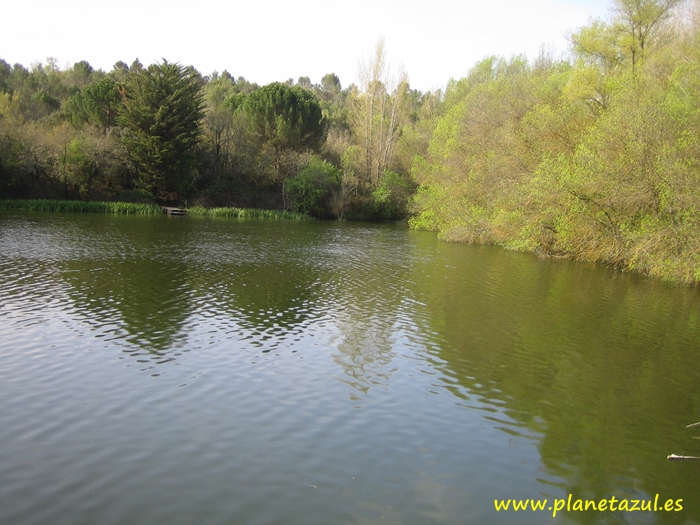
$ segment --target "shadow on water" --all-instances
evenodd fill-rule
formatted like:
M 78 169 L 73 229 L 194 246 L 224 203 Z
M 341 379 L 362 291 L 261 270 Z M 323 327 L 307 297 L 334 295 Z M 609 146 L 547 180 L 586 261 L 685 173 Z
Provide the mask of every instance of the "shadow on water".
M 294 352 L 301 339 L 317 336 L 322 345 L 329 340 L 332 356 L 342 372 L 335 377 L 365 394 L 372 385 L 388 384 L 391 376 L 396 329 L 408 318 L 402 313 L 404 297 L 403 276 L 410 272 L 410 255 L 398 248 L 405 234 L 391 227 L 314 223 L 249 222 L 141 217 L 18 214 L 15 219 L 6 219 L 3 235 L 13 258 L 21 258 L 25 266 L 36 264 L 39 281 L 50 274 L 54 289 L 62 288 L 64 307 L 75 310 L 84 320 L 93 338 L 118 346 L 142 363 L 164 364 L 187 352 L 199 350 L 211 344 L 227 344 L 231 350 L 264 354 L 282 350 Z M 43 304 L 39 289 L 28 301 Z
M 191 312 L 192 296 L 187 267 L 181 263 L 166 263 L 162 261 L 145 259 L 102 260 L 92 268 L 86 267 L 85 263 L 62 263 L 63 279 L 72 287 L 68 293 L 76 309 L 86 316 L 93 329 L 100 332 L 94 337 L 122 340 L 125 345 L 125 352 L 141 356 L 152 356 L 156 363 L 162 363 L 167 354 L 175 351 L 183 345 L 182 329 Z
M 302 332 L 314 314 L 314 282 L 317 273 L 311 267 L 298 264 L 275 245 L 276 238 L 266 239 L 264 227 L 253 237 L 247 231 L 231 233 L 222 222 L 209 223 L 213 232 L 198 222 L 153 219 L 144 221 L 136 235 L 132 224 L 115 217 L 108 223 L 116 232 L 95 231 L 95 219 L 85 222 L 79 238 L 90 239 L 93 234 L 103 239 L 94 239 L 94 258 L 60 260 L 61 278 L 70 285 L 68 295 L 76 309 L 85 315 L 98 333 L 95 337 L 106 337 L 126 343 L 124 351 L 136 356 L 150 356 L 155 363 L 162 364 L 179 356 L 182 352 L 198 350 L 211 343 L 227 340 L 238 341 L 266 353 Z M 204 324 L 215 336 L 208 339 L 198 332 Z M 106 247 L 104 237 L 123 240 Z

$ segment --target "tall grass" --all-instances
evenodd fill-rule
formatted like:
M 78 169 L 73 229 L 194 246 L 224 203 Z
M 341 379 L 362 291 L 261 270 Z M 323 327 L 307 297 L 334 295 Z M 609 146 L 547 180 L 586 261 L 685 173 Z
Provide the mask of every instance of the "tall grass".
M 269 219 L 303 220 L 309 218 L 308 216 L 300 213 L 286 211 L 245 208 L 224 207 L 212 208 L 206 208 L 199 206 L 188 208 L 188 214 L 195 216 L 236 218 Z
M 154 215 L 164 213 L 159 205 L 118 202 L 94 202 L 59 200 L 45 200 L 0 200 L 0 209 L 13 209 L 35 211 L 118 214 Z M 302 220 L 310 217 L 300 213 L 274 210 L 239 208 L 205 208 L 198 205 L 187 210 L 189 215 L 205 217 L 219 217 L 236 218 Z
M 162 210 L 160 206 L 150 204 L 146 204 L 119 202 L 95 202 L 60 200 L 51 200 L 43 199 L 41 200 L 0 200 L 0 209 L 14 209 L 34 211 L 66 212 L 89 213 L 118 214 L 133 214 L 146 215 L 161 214 Z

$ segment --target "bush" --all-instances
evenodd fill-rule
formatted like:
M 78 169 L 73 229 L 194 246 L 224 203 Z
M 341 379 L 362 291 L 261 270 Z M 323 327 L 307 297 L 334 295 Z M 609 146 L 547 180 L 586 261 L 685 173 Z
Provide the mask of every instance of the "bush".
M 407 206 L 414 189 L 413 184 L 397 173 L 389 170 L 384 172 L 377 188 L 372 193 L 374 208 L 374 214 L 377 218 L 387 220 L 396 220 L 405 218 L 407 214 Z
M 339 189 L 340 171 L 328 162 L 312 155 L 307 165 L 297 175 L 286 182 L 286 189 L 290 198 L 292 211 L 320 218 L 331 216 L 331 199 L 333 192 Z

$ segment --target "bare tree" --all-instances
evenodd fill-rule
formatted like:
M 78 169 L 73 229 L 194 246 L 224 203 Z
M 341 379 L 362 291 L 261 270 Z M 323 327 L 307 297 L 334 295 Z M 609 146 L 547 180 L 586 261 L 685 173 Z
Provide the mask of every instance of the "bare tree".
M 381 37 L 376 45 L 373 58 L 369 61 L 360 63 L 359 70 L 360 88 L 353 98 L 351 109 L 352 124 L 354 128 L 354 133 L 358 140 L 362 149 L 360 175 L 363 183 L 373 187 L 378 185 L 384 172 L 390 167 L 394 159 L 396 143 L 408 116 L 408 95 L 409 89 L 408 78 L 404 70 L 400 71 L 398 81 L 391 77 L 386 59 L 385 41 Z

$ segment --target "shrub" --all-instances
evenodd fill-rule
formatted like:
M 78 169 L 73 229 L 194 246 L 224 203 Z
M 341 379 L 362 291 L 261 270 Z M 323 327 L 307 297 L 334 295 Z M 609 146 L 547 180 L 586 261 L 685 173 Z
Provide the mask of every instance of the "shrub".
M 340 171 L 328 162 L 312 155 L 307 165 L 294 177 L 286 182 L 286 189 L 290 198 L 292 211 L 320 218 L 330 216 L 331 200 L 333 192 L 339 189 Z

